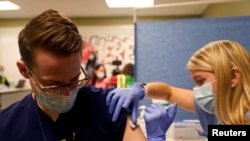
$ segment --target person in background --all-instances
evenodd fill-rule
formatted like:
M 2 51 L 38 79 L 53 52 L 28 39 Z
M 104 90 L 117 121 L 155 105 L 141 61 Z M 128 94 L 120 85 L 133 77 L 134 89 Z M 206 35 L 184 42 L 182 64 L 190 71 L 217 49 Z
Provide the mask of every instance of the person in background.
M 163 99 L 173 103 L 177 103 L 182 108 L 192 112 L 196 112 L 204 132 L 200 133 L 207 137 L 208 133 L 208 124 L 237 125 L 250 124 L 250 57 L 249 52 L 238 42 L 231 40 L 217 40 L 209 43 L 195 52 L 194 53 L 189 60 L 186 66 L 195 85 L 193 90 L 180 88 L 161 82 L 154 82 L 148 83 L 143 87 L 134 87 L 134 89 L 138 89 L 139 91 L 145 88 L 146 98 Z M 113 121 L 116 121 L 117 115 L 123 108 L 127 111 L 133 110 L 132 115 L 137 115 L 137 111 L 133 109 L 138 109 L 138 101 L 142 98 L 137 98 L 142 94 L 132 91 L 132 93 L 122 92 L 118 89 L 117 89 L 107 95 L 107 105 L 110 105 L 110 113 L 113 113 Z M 133 122 L 136 123 L 136 118 L 132 118 Z
M 117 84 L 116 85 L 117 88 L 125 88 L 132 85 L 134 82 L 134 64 L 130 63 L 127 63 L 122 70 L 121 74 L 116 75 Z
M 0 85 L 4 85 L 8 87 L 10 86 L 10 84 L 6 76 L 4 76 L 4 66 L 0 65 Z
M 90 54 L 89 54 L 87 63 L 86 64 L 85 69 L 87 72 L 88 77 L 89 79 L 93 79 L 93 73 L 94 75 L 93 71 L 95 66 L 99 64 L 101 64 L 101 63 L 98 59 L 95 51 L 91 51 L 93 52 Z
M 112 75 L 109 79 L 109 87 L 114 88 L 116 88 L 117 82 L 117 77 L 116 76 L 121 73 L 119 69 L 115 69 L 112 71 Z
M 108 88 L 109 86 L 109 81 L 107 77 L 105 65 L 104 67 L 104 64 L 97 64 L 94 68 L 93 73 L 93 77 L 89 82 L 89 84 L 98 88 Z
M 61 13 L 52 9 L 48 9 L 30 20 L 20 32 L 18 38 L 18 42 L 21 59 L 16 62 L 19 72 L 24 78 L 28 79 L 32 89 L 32 92 L 20 100 L 5 108 L 0 110 L 0 141 L 60 141 L 64 140 L 71 141 L 146 141 L 146 138 L 140 128 L 141 127 L 131 128 L 129 124 L 131 119 L 124 110 L 120 112 L 117 122 L 112 122 L 112 116 L 108 111 L 108 106 L 106 106 L 106 96 L 113 89 L 99 89 L 87 84 L 88 78 L 86 71 L 81 65 L 83 41 L 76 25 L 71 20 Z M 129 88 L 127 92 L 135 89 Z

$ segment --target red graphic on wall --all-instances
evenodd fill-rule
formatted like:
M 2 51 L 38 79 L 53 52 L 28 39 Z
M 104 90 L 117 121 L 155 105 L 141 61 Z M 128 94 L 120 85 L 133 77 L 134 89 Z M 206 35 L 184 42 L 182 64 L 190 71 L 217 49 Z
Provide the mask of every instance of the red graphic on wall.
M 88 57 L 90 53 L 91 54 L 94 50 L 94 47 L 89 43 L 85 42 L 83 45 L 82 56 L 82 62 L 87 62 L 88 61 Z

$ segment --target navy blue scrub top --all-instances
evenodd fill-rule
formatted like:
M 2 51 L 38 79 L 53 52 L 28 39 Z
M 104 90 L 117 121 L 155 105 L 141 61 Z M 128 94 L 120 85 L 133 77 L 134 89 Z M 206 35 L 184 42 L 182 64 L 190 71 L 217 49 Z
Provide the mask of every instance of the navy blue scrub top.
M 108 114 L 108 108 L 106 105 L 106 95 L 110 90 L 104 90 L 100 88 L 95 88 L 88 85 L 80 89 L 78 93 L 77 98 L 73 107 L 69 112 L 61 114 L 60 115 L 56 122 L 54 122 L 46 115 L 40 110 L 33 99 L 31 94 L 28 95 L 21 100 L 4 109 L 0 111 L 0 141 L 67 141 L 122 141 L 125 128 L 126 120 L 127 115 L 123 111 L 120 115 L 116 123 L 111 122 L 112 115 Z
M 218 121 L 215 115 L 216 114 L 212 114 L 205 111 L 199 106 L 196 100 L 194 100 L 194 104 L 196 113 L 199 120 L 202 128 L 203 130 L 204 131 L 200 131 L 199 134 L 199 135 L 207 137 L 208 135 L 208 125 L 217 125 L 218 123 Z

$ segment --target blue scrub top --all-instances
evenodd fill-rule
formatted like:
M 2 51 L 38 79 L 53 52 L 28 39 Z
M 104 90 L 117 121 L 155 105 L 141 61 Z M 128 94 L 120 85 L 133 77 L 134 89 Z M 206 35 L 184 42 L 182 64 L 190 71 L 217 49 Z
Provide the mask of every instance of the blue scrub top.
M 106 95 L 110 90 L 104 90 L 100 88 L 95 88 L 87 85 L 79 90 L 75 104 L 69 112 L 61 114 L 60 115 L 56 122 L 54 122 L 45 114 L 38 107 L 33 99 L 31 94 L 28 95 L 21 100 L 4 109 L 0 111 L 0 141 L 58 141 L 62 140 L 67 141 L 122 141 L 125 128 L 126 121 L 127 115 L 122 111 L 116 123 L 111 122 L 112 115 L 108 114 L 108 108 L 106 105 Z
M 218 124 L 218 121 L 215 115 L 216 114 L 211 114 L 205 111 L 200 107 L 196 101 L 195 99 L 194 102 L 194 103 L 197 116 L 200 122 L 201 126 L 203 130 L 203 132 L 202 130 L 199 134 L 203 136 L 206 136 L 207 138 L 208 134 L 208 125 L 214 125 Z

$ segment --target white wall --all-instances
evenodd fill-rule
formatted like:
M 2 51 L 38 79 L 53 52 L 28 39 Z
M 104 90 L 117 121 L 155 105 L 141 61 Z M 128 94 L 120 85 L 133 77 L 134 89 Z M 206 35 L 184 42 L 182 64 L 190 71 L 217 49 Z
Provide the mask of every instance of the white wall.
M 22 78 L 22 77 L 18 70 L 16 65 L 16 61 L 20 59 L 20 57 L 18 47 L 18 34 L 22 27 L 1 27 L 0 30 L 0 64 L 2 64 L 4 66 L 5 70 L 4 72 L 7 77 L 9 81 L 12 81 L 16 84 L 18 80 Z
M 123 61 L 123 65 L 126 63 L 130 62 L 134 63 L 134 58 L 133 54 L 134 48 L 134 32 L 133 25 L 120 25 L 118 26 L 78 26 L 80 32 L 83 36 L 84 40 L 91 42 L 94 45 L 96 50 L 98 50 L 99 57 L 104 62 L 108 72 L 109 76 L 114 68 L 115 67 L 109 64 L 112 60 L 112 58 L 117 57 Z M 17 83 L 18 80 L 22 78 L 22 77 L 18 70 L 16 65 L 16 61 L 20 59 L 18 47 L 18 35 L 20 31 L 23 27 L 16 26 L 18 27 L 0 27 L 0 62 L 5 68 L 5 74 L 10 81 Z M 122 46 L 118 46 L 118 44 Z

